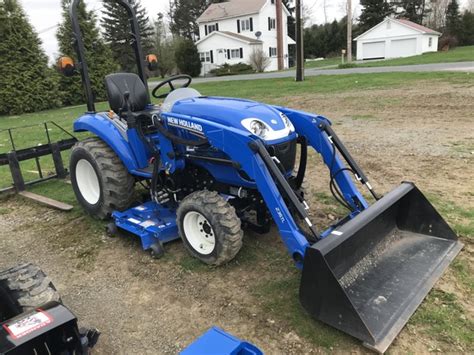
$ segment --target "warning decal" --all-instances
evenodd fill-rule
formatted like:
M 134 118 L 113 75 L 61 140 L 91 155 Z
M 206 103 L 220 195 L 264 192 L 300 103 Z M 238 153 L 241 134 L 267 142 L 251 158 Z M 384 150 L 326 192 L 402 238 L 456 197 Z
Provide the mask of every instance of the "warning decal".
M 6 330 L 14 339 L 18 339 L 23 337 L 52 323 L 53 319 L 47 314 L 44 311 L 38 310 L 38 312 L 27 316 L 19 320 L 14 321 L 11 323 L 4 324 L 3 326 Z

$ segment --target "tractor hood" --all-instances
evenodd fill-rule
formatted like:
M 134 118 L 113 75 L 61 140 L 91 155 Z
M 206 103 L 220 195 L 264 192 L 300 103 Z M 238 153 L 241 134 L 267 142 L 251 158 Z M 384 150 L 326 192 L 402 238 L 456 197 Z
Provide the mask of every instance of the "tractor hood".
M 248 100 L 230 98 L 212 97 L 196 97 L 177 101 L 171 109 L 171 113 L 186 115 L 203 119 L 240 129 L 245 129 L 257 135 L 266 140 L 274 140 L 283 138 L 288 136 L 294 132 L 294 127 L 285 115 L 271 106 Z M 262 135 L 257 133 L 259 127 L 263 129 Z M 255 121 L 259 122 L 255 128 Z

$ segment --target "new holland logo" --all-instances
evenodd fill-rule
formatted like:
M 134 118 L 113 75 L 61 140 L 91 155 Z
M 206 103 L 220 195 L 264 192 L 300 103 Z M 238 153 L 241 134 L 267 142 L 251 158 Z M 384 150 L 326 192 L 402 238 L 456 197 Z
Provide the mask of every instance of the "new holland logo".
M 203 130 L 202 126 L 199 124 L 188 121 L 183 119 L 179 119 L 172 117 L 168 117 L 168 124 L 173 126 L 180 127 L 193 131 L 201 133 Z

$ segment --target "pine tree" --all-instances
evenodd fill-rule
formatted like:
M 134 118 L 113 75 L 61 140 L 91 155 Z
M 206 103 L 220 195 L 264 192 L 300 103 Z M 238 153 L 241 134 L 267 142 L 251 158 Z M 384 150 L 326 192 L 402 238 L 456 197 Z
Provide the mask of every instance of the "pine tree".
M 191 75 L 189 76 L 195 77 L 199 76 L 201 71 L 202 65 L 197 48 L 193 41 L 189 39 L 182 39 L 178 42 L 175 53 L 175 58 L 176 64 L 178 68 L 181 73 Z
M 23 10 L 17 0 L 2 0 L 0 6 L 0 114 L 20 114 L 26 112 L 33 112 L 51 108 L 59 105 L 57 85 L 57 76 L 48 66 L 48 59 L 41 47 L 41 42 L 29 22 Z
M 446 19 L 446 34 L 456 37 L 460 36 L 461 26 L 461 17 L 457 0 L 452 0 L 448 6 L 447 8 Z
M 103 0 L 104 9 L 101 24 L 103 28 L 103 34 L 105 39 L 112 51 L 114 59 L 119 63 L 123 71 L 130 72 L 137 72 L 136 60 L 133 48 L 131 44 L 132 39 L 130 35 L 130 26 L 126 10 L 114 0 Z M 131 1 L 135 10 L 140 31 L 142 48 L 146 55 L 153 49 L 153 28 L 145 9 L 139 0 Z
M 388 16 L 393 13 L 393 9 L 391 4 L 385 0 L 361 0 L 360 3 L 363 8 L 361 14 L 359 18 L 360 26 L 360 31 L 364 32 L 381 22 Z
M 113 61 L 111 52 L 101 37 L 98 30 L 96 17 L 92 11 L 88 11 L 84 2 L 80 2 L 78 9 L 78 16 L 86 53 L 86 60 L 89 68 L 89 72 L 94 96 L 96 101 L 106 100 L 106 95 L 104 83 L 104 78 L 107 74 L 117 70 L 117 64 Z M 62 0 L 63 19 L 58 29 L 57 34 L 61 56 L 70 56 L 77 62 L 76 50 L 73 47 L 74 40 L 69 12 L 69 6 L 72 0 Z M 80 75 L 76 75 L 72 77 L 61 76 L 60 83 L 60 88 L 63 95 L 63 105 L 74 105 L 86 102 Z
M 463 14 L 461 22 L 461 34 L 459 39 L 460 41 L 460 45 L 466 46 L 470 45 L 474 45 L 474 13 L 467 10 Z
M 199 27 L 196 21 L 211 3 L 219 3 L 228 1 L 226 0 L 171 0 L 169 13 L 170 21 L 170 27 L 171 31 L 174 35 L 193 40 L 199 35 Z

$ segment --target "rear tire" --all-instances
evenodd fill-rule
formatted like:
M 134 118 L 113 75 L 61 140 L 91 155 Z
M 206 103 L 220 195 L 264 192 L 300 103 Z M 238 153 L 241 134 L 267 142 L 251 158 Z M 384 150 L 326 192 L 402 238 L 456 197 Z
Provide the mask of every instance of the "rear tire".
M 30 311 L 42 306 L 47 303 L 52 301 L 61 302 L 59 294 L 49 278 L 43 272 L 39 267 L 31 264 L 23 264 L 4 271 L 0 272 L 0 322 L 4 321 L 22 313 Z
M 243 232 L 241 228 L 241 222 L 236 213 L 235 209 L 221 196 L 216 192 L 204 190 L 189 194 L 180 204 L 177 211 L 177 218 L 179 233 L 185 246 L 192 255 L 207 264 L 216 266 L 224 264 L 232 260 L 240 250 L 242 246 Z
M 77 199 L 86 212 L 99 219 L 104 220 L 110 217 L 114 210 L 123 211 L 130 207 L 134 200 L 134 189 L 135 179 L 130 175 L 120 159 L 112 149 L 104 142 L 98 138 L 90 138 L 76 144 L 72 150 L 70 162 L 71 183 Z

